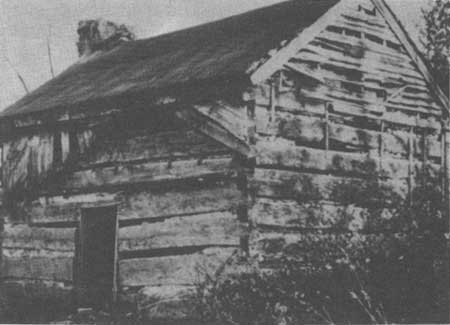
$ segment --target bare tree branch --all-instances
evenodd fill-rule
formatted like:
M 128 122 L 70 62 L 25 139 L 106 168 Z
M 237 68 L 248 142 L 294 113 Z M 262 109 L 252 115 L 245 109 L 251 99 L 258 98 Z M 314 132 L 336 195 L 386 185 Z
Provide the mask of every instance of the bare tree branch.
M 29 89 L 24 79 L 17 69 L 14 66 L 6 54 L 7 53 L 2 53 L 2 56 L 3 58 L 8 64 L 15 73 L 17 77 L 21 83 L 24 89 L 27 94 L 29 93 Z
M 50 72 L 53 78 L 54 76 L 55 78 L 53 63 L 51 48 L 51 25 L 48 26 L 47 44 L 48 59 L 49 59 Z

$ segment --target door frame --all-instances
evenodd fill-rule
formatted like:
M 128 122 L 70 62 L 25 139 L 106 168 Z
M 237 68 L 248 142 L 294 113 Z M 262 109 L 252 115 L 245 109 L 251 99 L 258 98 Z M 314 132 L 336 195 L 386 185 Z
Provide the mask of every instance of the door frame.
M 81 277 L 83 276 L 84 270 L 84 262 L 83 264 L 86 249 L 84 237 L 85 236 L 84 225 L 84 210 L 94 210 L 100 208 L 115 208 L 115 226 L 114 251 L 113 271 L 112 292 L 112 302 L 114 306 L 117 302 L 118 290 L 118 265 L 119 261 L 118 252 L 119 219 L 117 211 L 118 211 L 118 203 L 115 202 L 106 204 L 94 205 L 85 206 L 80 208 L 80 216 L 78 224 L 78 250 L 76 267 L 77 269 L 77 277 L 76 286 L 80 289 L 82 282 Z

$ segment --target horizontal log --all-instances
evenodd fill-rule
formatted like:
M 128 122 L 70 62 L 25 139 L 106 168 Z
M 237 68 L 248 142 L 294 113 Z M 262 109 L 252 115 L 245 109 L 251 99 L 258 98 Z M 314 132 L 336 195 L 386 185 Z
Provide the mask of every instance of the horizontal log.
M 419 118 L 416 116 L 405 114 L 399 111 L 392 111 L 388 110 L 383 116 L 381 120 L 395 125 L 401 125 L 405 126 L 422 128 L 427 129 L 433 129 L 438 131 L 439 133 L 441 129 L 440 118 L 435 116 L 430 116 Z
M 24 225 L 11 226 L 7 225 L 2 235 L 2 247 L 8 249 L 41 249 L 48 250 L 73 252 L 75 249 L 75 228 L 47 228 L 31 227 Z
M 119 195 L 108 193 L 91 193 L 89 194 L 84 194 L 68 196 L 64 196 L 42 197 L 32 202 L 26 212 L 31 223 L 72 223 L 80 220 L 81 209 L 91 207 L 113 204 L 116 202 L 121 202 Z
M 309 143 L 318 145 L 319 144 L 324 143 L 325 135 L 325 122 L 323 118 L 302 116 L 294 116 L 288 113 L 280 113 L 276 115 L 275 123 L 278 135 L 287 139 L 299 142 Z
M 65 196 L 42 197 L 32 202 L 31 206 L 27 210 L 28 219 L 34 224 L 61 223 L 72 224 L 79 221 L 82 208 L 86 208 L 106 205 L 117 204 L 119 220 L 146 219 L 158 218 L 177 215 L 185 215 L 215 211 L 222 211 L 236 208 L 242 202 L 242 195 L 235 183 L 222 181 L 214 183 L 206 183 L 196 186 L 181 187 L 164 191 L 157 189 L 146 189 L 138 192 L 120 193 L 95 193 Z
M 323 201 L 311 203 L 301 203 L 291 200 L 276 200 L 265 198 L 257 198 L 255 203 L 250 213 L 250 218 L 254 225 L 261 226 L 279 227 L 287 230 L 292 229 L 304 229 L 345 230 L 355 231 L 364 229 L 368 215 L 367 210 L 353 205 L 345 206 L 341 206 L 337 205 L 332 202 Z
M 407 157 L 409 150 L 409 140 L 411 136 L 409 133 L 395 130 L 386 129 L 386 132 L 379 132 L 351 126 L 331 121 L 334 116 L 330 116 L 330 120 L 328 123 L 328 138 L 330 142 L 330 149 L 344 147 L 348 150 L 361 151 L 367 151 L 375 149 L 380 150 L 381 140 L 383 143 L 383 154 Z M 317 146 L 325 144 L 325 133 L 326 123 L 324 118 L 306 116 L 280 112 L 276 114 L 275 126 L 278 135 L 287 139 L 295 141 L 300 144 Z M 433 156 L 440 155 L 440 149 L 437 152 L 436 148 L 440 148 L 440 143 L 436 136 L 427 136 L 427 147 L 432 148 Z M 412 137 L 415 144 L 423 142 L 423 135 L 413 133 Z M 424 147 L 415 145 L 415 154 L 420 155 Z
M 382 114 L 384 110 L 382 99 L 379 94 L 385 89 L 373 83 L 363 82 L 363 78 L 361 73 L 361 81 L 356 81 L 352 78 L 347 80 L 346 77 L 339 77 L 334 74 L 329 72 L 325 69 L 320 68 L 320 69 L 317 68 L 310 71 L 312 75 L 323 80 L 314 85 L 309 86 L 306 84 L 302 85 L 301 90 L 299 86 L 296 87 L 291 91 L 295 91 L 303 96 L 319 96 L 325 101 L 343 100 L 350 103 L 362 105 L 369 111 L 375 114 Z M 290 71 L 300 71 L 307 68 L 310 64 L 299 63 L 289 63 L 285 65 Z M 352 87 L 351 89 L 347 88 L 350 86 Z M 412 110 L 408 106 L 407 109 Z
M 52 297 L 57 297 L 61 296 L 72 295 L 74 287 L 71 283 L 63 281 L 44 280 L 30 279 L 2 279 L 0 286 L 2 293 L 7 295 L 10 294 L 14 295 L 15 297 L 35 292 L 42 294 L 43 290 L 45 295 Z
M 161 248 L 191 246 L 224 245 L 234 245 L 239 246 L 239 240 L 241 232 L 240 226 L 236 214 L 229 212 L 216 212 L 192 216 L 171 218 L 162 222 L 152 223 L 144 223 L 140 225 L 120 228 L 119 233 L 119 251 L 146 250 Z
M 224 157 L 220 158 L 209 158 L 201 161 L 197 160 L 186 160 L 159 162 L 150 162 L 146 163 L 102 168 L 85 170 L 73 173 L 65 184 L 66 188 L 74 190 L 78 189 L 95 188 L 107 186 L 115 186 L 140 183 L 179 180 L 187 178 L 199 178 L 211 175 L 223 174 L 227 175 L 233 173 L 231 167 L 231 157 Z
M 262 169 L 256 168 L 250 183 L 256 194 L 256 195 L 277 198 L 284 198 L 305 201 L 327 200 L 342 203 L 375 203 L 377 202 L 368 201 L 369 197 L 361 197 L 361 195 L 367 195 L 376 185 L 374 180 L 344 176 L 338 176 L 310 173 L 301 173 L 293 171 L 270 169 Z M 378 195 L 385 194 L 385 199 L 391 199 L 396 203 L 406 198 L 409 188 L 407 179 L 378 180 L 379 192 L 372 195 Z
M 365 235 L 357 233 L 350 234 L 336 233 L 293 233 L 271 232 L 263 232 L 253 231 L 250 240 L 250 255 L 258 259 L 261 266 L 279 267 L 282 261 L 288 260 L 300 262 L 304 265 L 312 265 L 315 267 L 329 263 L 335 263 L 341 259 L 345 259 L 346 255 L 353 257 L 364 252 L 363 249 L 367 247 L 373 250 L 381 250 L 385 249 L 383 242 L 389 235 L 379 234 L 369 234 Z
M 325 112 L 325 102 L 332 101 L 333 107 L 330 115 L 355 117 L 363 117 L 378 123 L 382 121 L 400 126 L 426 128 L 440 130 L 440 123 L 437 116 L 428 111 L 425 113 L 426 117 L 417 118 L 417 113 L 410 110 L 397 110 L 398 106 L 392 105 L 387 105 L 388 109 L 381 115 L 368 109 L 366 105 L 353 103 L 335 98 L 331 100 L 317 92 L 302 90 L 297 96 L 293 90 L 289 90 L 279 95 L 277 99 L 276 106 L 277 111 L 308 115 L 324 116 Z M 269 99 L 260 94 L 262 87 L 258 87 L 255 97 L 258 104 L 256 107 L 256 119 L 257 131 L 264 134 L 267 127 L 267 119 L 269 111 Z
M 365 92 L 359 93 L 350 93 L 338 88 L 330 88 L 326 86 L 319 86 L 315 89 L 302 88 L 299 93 L 300 97 L 309 97 L 326 102 L 333 102 L 337 101 L 347 103 L 347 105 L 358 105 L 363 107 L 368 113 L 378 115 L 382 117 L 386 109 L 389 109 L 415 115 L 420 114 L 435 116 L 440 116 L 440 111 L 435 110 L 428 107 L 424 107 L 406 104 L 407 101 L 393 101 L 384 102 L 382 98 L 376 97 L 374 93 L 365 94 Z
M 438 105 L 435 101 L 432 96 L 425 96 L 420 94 L 416 94 L 405 91 L 399 94 L 393 98 L 388 97 L 388 101 L 389 105 L 397 105 L 394 107 L 409 110 L 413 109 L 421 112 L 426 114 L 430 112 L 433 114 L 438 115 L 440 114 L 440 110 Z
M 285 71 L 284 83 L 290 84 L 290 87 L 295 87 L 297 78 L 295 73 L 297 69 L 309 69 L 310 73 L 322 77 L 322 83 L 332 86 L 352 85 L 359 88 L 362 91 L 366 91 L 371 98 L 375 98 L 376 92 L 380 92 L 387 91 L 389 94 L 392 90 L 384 84 L 382 79 L 372 76 L 369 78 L 361 72 L 357 73 L 353 70 L 343 69 L 338 66 L 333 66 L 335 65 L 325 63 L 320 64 L 293 57 L 286 66 L 290 71 Z M 414 89 L 420 89 L 423 97 L 429 98 L 425 95 L 429 93 L 421 87 L 415 86 Z M 393 91 L 398 90 L 398 87 L 394 87 Z
M 272 166 L 280 168 L 291 168 L 301 170 L 307 170 L 331 173 L 347 173 L 357 175 L 363 175 L 376 173 L 379 175 L 392 178 L 405 178 L 409 176 L 409 161 L 405 159 L 381 158 L 370 154 L 352 153 L 309 148 L 302 146 L 296 146 L 294 142 L 278 138 L 274 140 L 261 140 L 256 144 L 257 152 L 257 165 L 264 166 Z M 416 169 L 423 167 L 421 162 L 415 161 L 413 167 Z M 440 170 L 440 165 L 429 165 L 436 170 Z
M 122 200 L 123 204 L 119 206 L 118 213 L 120 220 L 143 219 L 161 218 L 167 216 L 182 215 L 226 210 L 235 208 L 242 202 L 242 194 L 238 189 L 236 184 L 229 182 L 221 182 L 214 184 L 205 184 L 199 188 L 180 188 L 173 190 L 163 192 L 154 190 L 148 190 L 135 193 L 126 194 L 122 196 Z
M 73 281 L 73 254 L 71 253 L 51 252 L 42 250 L 38 251 L 21 250 L 13 249 L 3 249 L 1 273 L 2 277 L 24 279 L 35 279 L 61 281 Z
M 192 285 L 202 280 L 206 273 L 212 274 L 221 268 L 227 260 L 237 250 L 233 248 L 208 248 L 199 253 L 188 255 L 146 258 L 123 260 L 119 262 L 119 282 L 122 287 L 135 286 L 177 285 Z
M 335 83 L 336 89 L 342 88 L 347 85 L 357 86 L 362 93 L 358 93 L 358 98 L 364 98 L 367 96 L 367 102 L 375 101 L 398 110 L 404 110 L 414 112 L 418 111 L 424 114 L 431 114 L 439 116 L 441 112 L 434 98 L 426 87 L 414 85 L 401 86 L 396 84 L 390 84 L 379 79 L 365 76 L 362 74 L 357 78 L 349 71 L 325 64 L 323 64 L 317 73 L 327 78 L 330 82 Z M 296 66 L 309 66 L 314 64 L 303 62 L 297 62 Z M 382 96 L 385 91 L 386 99 Z
M 119 138 L 106 138 L 97 139 L 92 145 L 89 153 L 81 156 L 80 165 L 84 168 L 101 164 L 114 163 L 124 163 L 139 160 L 176 159 L 186 157 L 224 154 L 228 151 L 225 147 L 201 134 L 191 130 L 179 130 L 177 131 L 169 131 L 157 133 L 141 132 L 132 132 L 125 134 Z

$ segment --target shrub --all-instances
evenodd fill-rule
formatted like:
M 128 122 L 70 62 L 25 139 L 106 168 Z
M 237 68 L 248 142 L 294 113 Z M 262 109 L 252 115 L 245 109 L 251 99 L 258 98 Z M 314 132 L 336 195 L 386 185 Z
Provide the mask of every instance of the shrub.
M 318 236 L 318 241 L 311 241 L 311 246 L 292 245 L 284 253 L 282 259 L 270 264 L 271 269 L 261 269 L 261 263 L 249 260 L 249 271 L 214 277 L 207 277 L 207 281 L 197 286 L 197 308 L 204 321 L 219 321 L 225 324 L 289 324 L 312 323 L 384 323 L 388 321 L 399 323 L 448 323 L 448 272 L 446 230 L 449 226 L 442 213 L 443 204 L 439 179 L 424 169 L 416 180 L 417 186 L 408 200 L 401 201 L 389 194 L 390 190 L 375 180 L 365 189 L 358 189 L 369 210 L 369 226 L 361 231 L 335 236 Z M 305 247 L 311 263 L 305 264 L 305 260 L 289 258 L 305 254 Z M 351 193 L 339 192 L 342 197 L 351 197 Z M 387 206 L 390 212 L 387 218 L 384 214 Z
M 295 324 L 310 323 L 331 324 L 348 322 L 359 323 L 386 323 L 383 307 L 372 300 L 359 278 L 357 271 L 345 265 L 337 264 L 329 269 L 314 270 L 303 268 L 297 264 L 292 264 L 285 262 L 282 269 L 274 271 L 266 271 L 255 268 L 253 272 L 229 275 L 224 278 L 215 279 L 211 278 L 197 288 L 197 308 L 205 323 L 219 321 L 223 324 Z

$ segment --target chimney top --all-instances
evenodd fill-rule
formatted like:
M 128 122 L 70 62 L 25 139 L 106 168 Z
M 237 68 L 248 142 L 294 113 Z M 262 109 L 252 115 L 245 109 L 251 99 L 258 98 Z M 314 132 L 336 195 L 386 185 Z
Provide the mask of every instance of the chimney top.
M 77 32 L 79 36 L 79 39 L 77 45 L 79 56 L 82 59 L 88 58 L 97 52 L 106 52 L 126 41 L 135 40 L 135 35 L 124 25 L 118 25 L 110 21 L 99 19 L 94 20 L 85 20 L 79 21 Z

